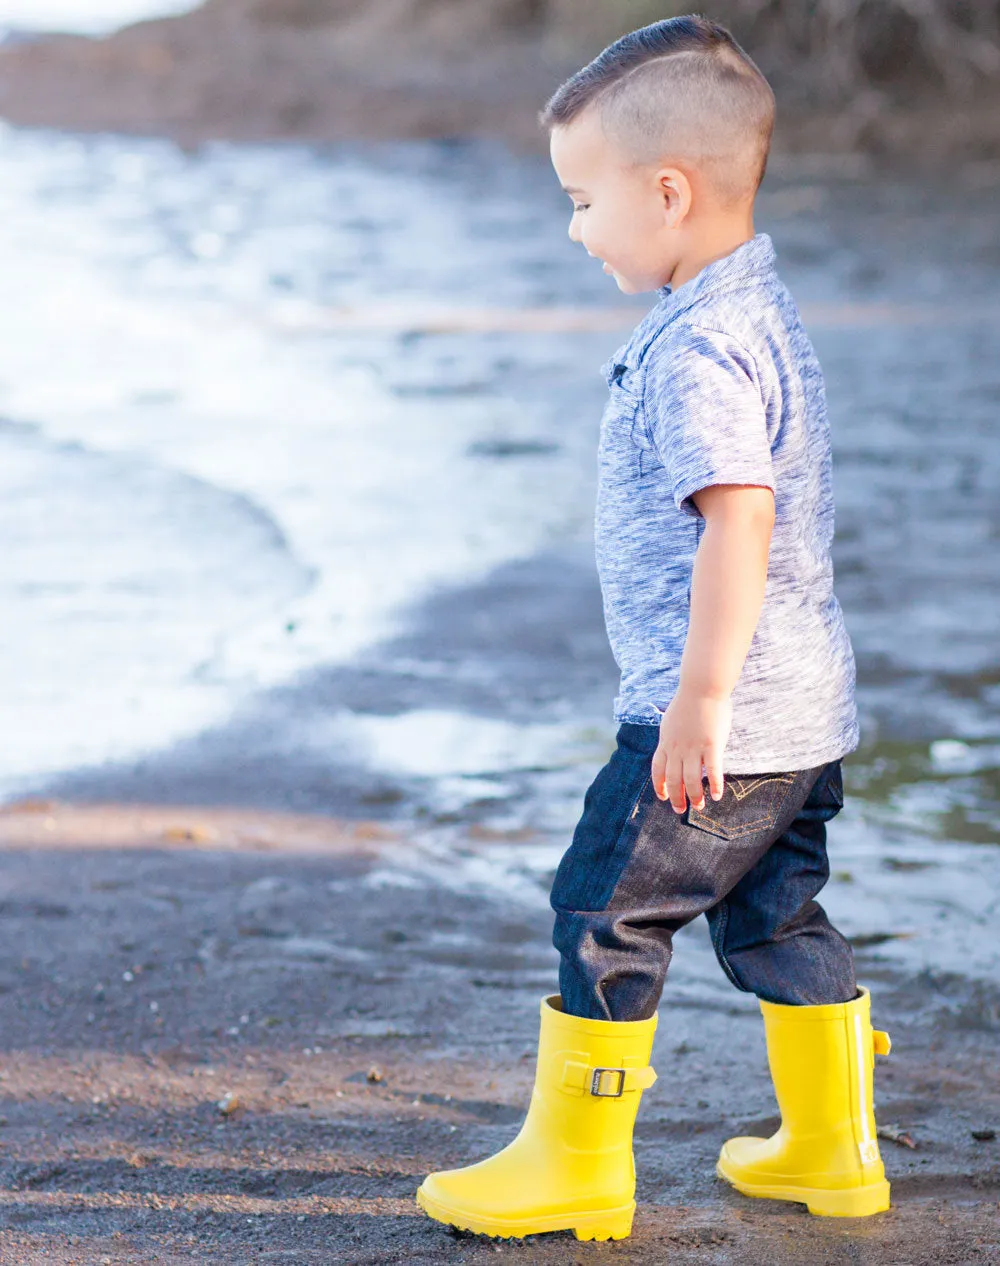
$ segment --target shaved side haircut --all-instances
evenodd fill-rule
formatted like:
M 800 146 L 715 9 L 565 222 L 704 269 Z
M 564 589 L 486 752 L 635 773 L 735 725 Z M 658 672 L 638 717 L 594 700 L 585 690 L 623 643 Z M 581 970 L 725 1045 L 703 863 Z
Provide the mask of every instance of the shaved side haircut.
M 725 205 L 753 198 L 763 178 L 773 130 L 775 108 L 773 92 L 760 70 L 724 27 L 701 16 L 692 15 L 655 22 L 621 37 L 560 86 L 539 115 L 540 124 L 549 129 L 569 123 L 592 105 L 597 110 L 602 129 L 627 164 L 647 165 L 669 160 L 689 163 L 703 173 Z

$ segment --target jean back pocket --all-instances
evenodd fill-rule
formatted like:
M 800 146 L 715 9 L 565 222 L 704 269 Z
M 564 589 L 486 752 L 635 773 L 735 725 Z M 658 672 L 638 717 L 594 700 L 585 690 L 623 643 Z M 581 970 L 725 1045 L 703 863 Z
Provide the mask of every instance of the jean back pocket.
M 700 810 L 688 805 L 685 819 L 688 823 L 722 839 L 733 840 L 753 835 L 766 829 L 777 820 L 791 787 L 799 775 L 793 771 L 752 775 L 727 775 L 724 780 L 724 792 L 720 801 L 713 801 L 706 790 L 705 807 Z

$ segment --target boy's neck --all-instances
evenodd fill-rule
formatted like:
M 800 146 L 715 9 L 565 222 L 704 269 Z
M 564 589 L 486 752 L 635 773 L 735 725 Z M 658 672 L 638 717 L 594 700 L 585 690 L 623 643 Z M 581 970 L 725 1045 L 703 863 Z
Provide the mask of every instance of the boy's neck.
M 673 292 L 694 277 L 708 265 L 730 254 L 741 245 L 755 237 L 752 203 L 745 211 L 737 215 L 732 214 L 707 221 L 676 266 L 668 282 Z

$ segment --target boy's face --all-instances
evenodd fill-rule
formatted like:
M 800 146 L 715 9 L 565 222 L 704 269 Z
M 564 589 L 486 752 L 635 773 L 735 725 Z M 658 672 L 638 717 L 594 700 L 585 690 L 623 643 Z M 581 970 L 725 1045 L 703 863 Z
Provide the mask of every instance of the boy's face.
M 671 205 L 672 191 L 660 180 L 663 173 L 655 166 L 626 165 L 617 154 L 605 134 L 596 111 L 589 107 L 569 123 L 551 129 L 550 158 L 562 185 L 573 201 L 573 213 L 569 229 L 571 240 L 583 243 L 588 253 L 604 261 L 604 271 L 613 277 L 621 291 L 630 294 L 657 289 L 669 282 L 681 254 L 683 233 L 676 224 L 676 207 Z

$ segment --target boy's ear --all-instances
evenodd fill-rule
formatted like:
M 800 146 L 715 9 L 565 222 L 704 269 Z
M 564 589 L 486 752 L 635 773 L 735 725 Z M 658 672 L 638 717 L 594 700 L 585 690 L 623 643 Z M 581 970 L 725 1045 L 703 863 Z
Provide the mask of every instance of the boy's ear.
M 663 199 L 663 208 L 667 227 L 675 229 L 680 228 L 690 211 L 692 200 L 692 192 L 690 182 L 684 172 L 677 168 L 664 168 L 657 173 L 656 180 Z

